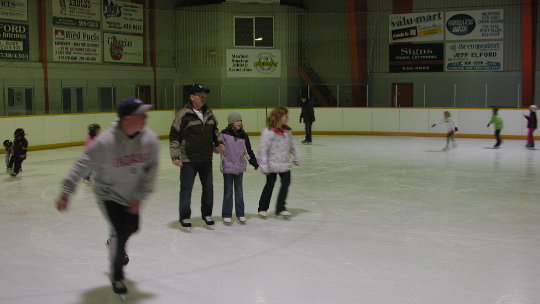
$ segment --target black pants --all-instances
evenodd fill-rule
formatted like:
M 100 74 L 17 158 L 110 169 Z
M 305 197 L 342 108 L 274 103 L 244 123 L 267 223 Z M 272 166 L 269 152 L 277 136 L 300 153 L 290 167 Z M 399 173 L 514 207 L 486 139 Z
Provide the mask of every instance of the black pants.
M 18 174 L 20 171 L 22 167 L 22 163 L 26 158 L 25 156 L 17 155 L 12 155 L 9 161 L 8 167 L 12 169 L 14 173 Z
M 191 217 L 191 207 L 190 209 L 192 191 L 196 175 L 199 174 L 199 178 L 202 186 L 201 207 L 201 214 L 203 218 L 206 216 L 211 216 L 213 207 L 213 186 L 212 165 L 212 161 L 208 162 L 185 162 L 181 168 L 180 177 L 179 212 L 179 220 L 188 219 Z
M 104 201 L 103 205 L 105 213 L 111 227 L 109 247 L 109 254 L 111 265 L 111 280 L 120 280 L 124 279 L 124 275 L 123 270 L 126 253 L 125 247 L 129 237 L 139 229 L 139 215 L 128 212 L 128 207 L 117 203 L 113 201 Z
M 276 207 L 276 214 L 278 214 L 282 211 L 286 210 L 286 198 L 288 193 L 288 189 L 291 181 L 291 176 L 290 171 L 280 173 L 272 173 L 266 174 L 266 183 L 263 189 L 259 202 L 258 212 L 263 211 L 267 211 L 269 208 L 271 198 L 273 190 L 278 174 L 279 174 L 281 181 L 281 185 L 278 196 Z
M 497 129 L 499 130 L 495 130 L 494 136 L 495 134 L 496 142 L 495 147 L 497 147 L 501 145 L 502 140 L 500 135 L 501 131 L 501 129 Z
M 312 122 L 305 122 L 305 134 L 306 132 L 305 141 L 308 142 L 312 142 Z

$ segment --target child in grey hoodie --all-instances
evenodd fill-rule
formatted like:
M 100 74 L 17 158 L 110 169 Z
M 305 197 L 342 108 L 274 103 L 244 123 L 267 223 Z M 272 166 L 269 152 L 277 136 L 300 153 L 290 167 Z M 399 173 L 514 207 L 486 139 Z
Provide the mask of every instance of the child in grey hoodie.
M 122 101 L 118 108 L 119 120 L 113 123 L 111 127 L 101 133 L 94 142 L 75 163 L 62 183 L 60 196 L 56 203 L 58 211 L 63 211 L 67 209 L 70 196 L 75 192 L 78 181 L 92 171 L 95 173 L 95 181 L 94 192 L 106 218 L 110 224 L 110 237 L 108 241 L 111 266 L 111 280 L 114 293 L 125 294 L 127 289 L 123 281 L 124 277 L 123 268 L 129 260 L 125 250 L 125 246 L 129 238 L 139 227 L 139 211 L 141 203 L 153 189 L 158 166 L 159 144 L 156 134 L 146 126 L 146 112 L 152 107 L 135 98 L 127 98 Z

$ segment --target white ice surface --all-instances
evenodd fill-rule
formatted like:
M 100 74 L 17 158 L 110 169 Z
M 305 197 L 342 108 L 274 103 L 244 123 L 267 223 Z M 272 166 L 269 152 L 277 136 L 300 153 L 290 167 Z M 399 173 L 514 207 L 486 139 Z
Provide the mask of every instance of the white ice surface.
M 221 220 L 223 183 L 217 155 L 214 160 L 214 206 L 215 230 L 205 229 L 200 218 L 200 184 L 197 178 L 192 200 L 194 228 L 190 234 L 180 231 L 178 221 L 179 170 L 171 164 L 168 155 L 168 141 L 161 141 L 162 159 L 155 193 L 145 202 L 140 231 L 131 238 L 128 249 L 131 260 L 126 270 L 130 291 L 128 303 L 274 304 L 355 303 L 378 304 L 540 304 L 540 151 L 525 150 L 523 141 L 505 141 L 500 150 L 486 149 L 494 143 L 489 139 L 457 139 L 458 148 L 443 153 L 444 138 L 345 136 L 315 136 L 313 146 L 298 145 L 302 155 L 302 164 L 292 169 L 292 180 L 287 205 L 293 215 L 290 220 L 277 219 L 273 214 L 265 221 L 256 217 L 258 199 L 264 183 L 264 176 L 250 167 L 244 176 L 244 194 L 248 224 L 224 226 Z M 63 215 L 55 210 L 53 202 L 58 193 L 59 183 L 81 151 L 81 146 L 51 150 L 30 152 L 20 177 L 0 176 L 0 303 L 81 304 L 120 302 L 109 286 L 106 248 L 107 226 L 95 202 L 91 188 L 81 183 L 68 212 Z M 278 180 L 270 208 L 274 209 Z M 253 147 L 257 148 L 258 138 L 252 137 Z

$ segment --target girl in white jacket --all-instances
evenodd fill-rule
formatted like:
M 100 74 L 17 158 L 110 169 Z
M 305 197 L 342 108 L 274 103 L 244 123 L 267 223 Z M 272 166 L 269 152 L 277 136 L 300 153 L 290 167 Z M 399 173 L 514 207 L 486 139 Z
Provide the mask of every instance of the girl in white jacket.
M 266 183 L 263 189 L 259 202 L 258 213 L 260 217 L 266 218 L 274 186 L 278 173 L 281 180 L 281 185 L 276 206 L 276 214 L 285 217 L 291 216 L 286 209 L 286 199 L 291 178 L 290 171 L 292 164 L 299 165 L 299 153 L 293 142 L 291 129 L 287 126 L 288 116 L 288 109 L 281 107 L 276 107 L 267 119 L 267 127 L 262 131 L 259 146 L 257 157 L 259 164 L 260 171 L 266 175 Z
M 456 123 L 451 119 L 451 115 L 449 111 L 445 111 L 443 114 L 444 117 L 442 121 L 432 124 L 432 128 L 439 124 L 445 124 L 447 128 L 446 145 L 443 149 L 445 151 L 449 149 L 450 141 L 452 142 L 452 148 L 454 148 L 457 146 L 453 137 L 454 133 L 458 131 L 458 129 Z

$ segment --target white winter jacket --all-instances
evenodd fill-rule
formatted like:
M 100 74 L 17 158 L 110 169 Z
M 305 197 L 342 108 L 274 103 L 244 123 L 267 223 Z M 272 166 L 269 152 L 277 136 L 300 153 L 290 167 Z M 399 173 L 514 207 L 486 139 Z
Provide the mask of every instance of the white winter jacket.
M 270 173 L 280 173 L 290 171 L 293 163 L 297 165 L 300 161 L 300 157 L 299 152 L 293 141 L 291 131 L 289 127 L 285 127 L 284 129 L 274 129 L 270 130 L 266 127 L 262 132 L 260 137 L 259 148 L 257 154 L 257 159 L 260 167 L 260 171 L 265 174 Z

